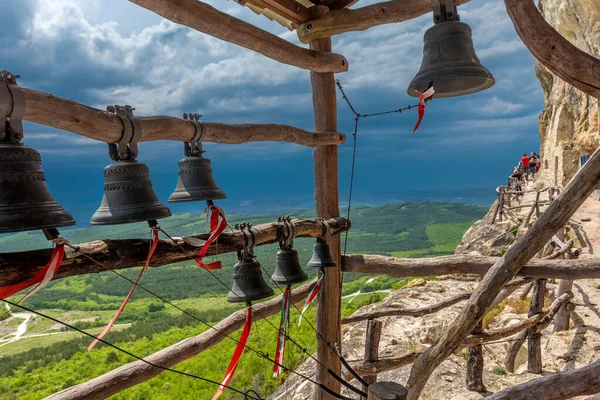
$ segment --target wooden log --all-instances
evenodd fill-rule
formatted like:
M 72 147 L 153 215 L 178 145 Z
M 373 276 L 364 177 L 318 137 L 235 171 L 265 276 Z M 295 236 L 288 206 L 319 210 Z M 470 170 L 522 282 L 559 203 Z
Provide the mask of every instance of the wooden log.
M 499 213 L 498 218 L 500 223 L 501 222 L 503 221 L 504 209 L 504 193 L 503 195 L 504 188 L 501 187 L 500 189 L 499 196 Z
M 368 362 L 374 362 L 379 360 L 379 346 L 382 329 L 382 322 L 377 320 L 369 320 L 367 325 L 367 329 L 365 343 L 364 360 Z M 377 375 L 373 375 L 364 377 L 365 382 L 372 384 L 377 383 Z M 363 386 L 363 391 L 368 392 L 368 387 Z M 361 396 L 362 400 L 365 398 Z
M 573 246 L 574 242 L 572 239 L 565 243 L 560 247 L 560 249 L 549 255 L 544 258 L 546 259 L 556 259 L 570 251 Z
M 253 25 L 224 13 L 205 3 L 195 0 L 128 0 L 133 3 L 145 8 L 175 23 L 187 26 L 195 30 L 243 47 L 285 64 L 318 72 L 344 72 L 348 70 L 348 62 L 342 55 L 300 47 Z
M 478 335 L 470 335 L 461 343 L 457 350 L 479 344 L 501 340 L 527 330 L 535 326 L 535 330 L 539 332 L 544 329 L 551 323 L 552 319 L 560 307 L 569 302 L 573 297 L 572 293 L 567 293 L 554 301 L 547 311 L 522 321 L 503 328 L 493 329 Z M 399 356 L 382 358 L 376 362 L 357 362 L 351 363 L 352 368 L 361 376 L 367 376 L 377 374 L 411 364 L 423 352 L 419 351 L 411 351 Z M 351 379 L 349 374 L 344 377 Z
M 483 381 L 483 371 L 484 367 L 483 348 L 482 344 L 478 344 L 467 348 L 466 386 L 468 390 L 483 393 L 488 392 Z M 483 333 L 483 326 L 481 320 L 472 331 L 473 336 Z
M 432 11 L 431 2 L 427 0 L 392 0 L 355 9 L 345 9 L 332 11 L 323 17 L 305 22 L 297 26 L 297 33 L 300 40 L 304 43 L 310 43 L 312 40 L 329 37 L 351 31 L 362 31 L 378 25 L 401 22 L 407 20 L 419 17 Z M 459 5 L 464 4 L 470 0 L 456 0 L 454 4 Z
M 123 240 L 101 240 L 73 245 L 79 250 L 65 247 L 65 255 L 62 265 L 52 279 L 57 279 L 84 274 L 102 272 L 108 270 L 127 268 L 143 265 L 146 258 L 149 246 L 149 239 L 127 239 Z M 52 255 L 52 249 L 5 253 L 0 253 L 0 286 L 15 284 L 31 278 L 41 271 Z M 151 268 L 188 260 L 195 259 L 198 248 L 181 242 L 175 243 L 170 240 L 160 240 L 150 263 Z M 211 245 L 208 251 L 208 255 L 221 254 L 243 249 L 243 239 L 240 232 L 223 232 L 219 238 L 218 243 Z M 285 230 L 282 223 L 261 224 L 254 227 L 259 233 L 257 240 L 257 245 L 275 243 L 285 238 Z M 322 225 L 315 220 L 293 219 L 298 237 L 318 237 L 322 235 Z M 333 218 L 326 220 L 335 234 L 347 229 L 349 222 L 343 218 Z M 191 237 L 204 240 L 208 239 L 209 234 L 200 234 Z M 93 262 L 82 254 L 92 257 L 101 264 L 99 265 Z M 173 235 L 177 232 L 168 232 Z
M 375 255 L 345 255 L 343 259 L 342 271 L 348 272 L 406 277 L 416 277 L 437 276 L 451 274 L 474 274 L 483 276 L 491 269 L 493 265 L 503 259 L 499 257 L 485 257 L 466 255 L 443 256 L 432 258 L 399 258 Z M 530 261 L 516 275 L 531 278 L 578 279 L 600 279 L 600 259 L 552 260 L 539 259 Z
M 339 376 L 341 372 L 341 364 L 337 355 L 331 347 L 336 344 L 341 348 L 341 287 L 342 283 L 341 264 L 341 243 L 339 234 L 328 238 L 327 242 L 330 248 L 332 257 L 337 262 L 337 267 L 327 269 L 317 310 L 317 319 L 316 324 L 317 330 L 322 340 L 317 340 L 317 357 L 320 362 L 316 367 L 316 381 L 325 385 L 338 394 L 341 388 L 340 383 L 327 372 L 329 368 Z M 339 217 L 338 158 L 338 146 L 320 146 L 313 151 L 316 217 L 321 218 Z M 314 71 L 310 73 L 314 114 L 314 132 L 332 132 L 337 131 L 337 111 L 335 78 L 333 73 L 320 73 Z M 309 48 L 323 52 L 332 52 L 331 38 L 312 40 Z M 319 400 L 334 400 L 334 397 L 326 393 L 315 385 L 312 399 Z M 325 6 L 318 5 L 311 8 L 314 18 L 320 18 L 327 14 L 330 10 Z
M 417 359 L 413 366 L 407 384 L 410 400 L 417 400 L 430 376 L 438 365 L 455 350 L 483 316 L 487 308 L 494 300 L 504 285 L 510 281 L 536 253 L 542 249 L 556 231 L 565 225 L 571 217 L 595 189 L 600 177 L 600 152 L 595 152 L 573 178 L 558 198 L 552 202 L 548 208 L 528 231 L 510 247 L 504 255 L 489 271 L 484 277 L 467 303 L 462 313 L 453 321 L 449 325 L 442 334 L 439 340 Z
M 74 101 L 31 89 L 23 88 L 25 100 L 25 110 L 23 118 L 28 121 L 68 131 L 97 140 L 109 143 L 116 143 L 120 140 L 123 128 L 122 122 L 117 115 L 81 104 Z M 257 141 L 285 141 L 311 147 L 322 145 L 343 144 L 346 136 L 337 132 L 330 132 L 317 134 L 286 125 L 268 124 L 226 124 L 214 122 L 201 122 L 203 129 L 203 140 L 209 142 L 231 144 L 238 144 Z M 179 118 L 164 116 L 154 116 L 150 117 L 139 117 L 142 130 L 140 141 L 174 140 L 185 142 L 191 141 L 195 135 L 195 127 L 193 123 Z M 25 133 L 25 142 L 27 142 L 27 133 Z
M 562 372 L 527 381 L 518 385 L 512 386 L 499 391 L 486 398 L 488 400 L 528 400 L 533 399 L 556 400 L 564 400 L 573 398 L 578 396 L 589 395 L 600 393 L 600 359 L 587 366 L 566 372 Z
M 541 334 L 533 329 L 528 332 L 528 371 L 532 373 L 538 374 L 542 372 Z M 546 285 L 546 279 L 540 279 L 535 281 L 533 289 L 532 298 L 528 315 L 529 318 L 542 312 L 543 308 Z
M 149 365 L 142 361 L 136 361 L 127 364 L 89 381 L 68 388 L 46 398 L 53 400 L 87 400 L 104 399 L 128 388 L 148 380 L 158 375 L 165 370 Z M 172 367 L 197 355 L 227 338 L 222 334 L 231 335 L 245 324 L 246 309 L 235 312 L 215 325 L 216 329 L 209 329 L 199 335 L 185 339 L 146 357 L 145 360 L 163 367 Z M 281 309 L 281 295 L 265 302 L 253 305 L 253 320 L 257 321 L 279 313 Z M 305 298 L 311 292 L 315 280 L 292 291 L 291 299 L 295 303 Z
M 600 60 L 581 50 L 572 44 L 551 26 L 547 23 L 533 0 L 505 0 L 506 9 L 512 21 L 519 36 L 538 61 L 564 81 L 585 93 L 595 98 L 600 98 Z
M 506 370 L 509 372 L 514 373 L 515 369 L 515 364 L 517 355 L 528 336 L 528 331 L 526 330 L 520 333 L 519 333 L 517 337 L 515 338 L 506 354 L 505 363 Z
M 368 391 L 368 400 L 405 400 L 408 393 L 405 387 L 397 383 L 393 382 L 379 382 L 369 386 Z
M 526 228 L 529 227 L 529 223 L 535 209 L 536 210 L 537 210 L 538 215 L 537 213 L 536 217 L 539 217 L 539 209 L 538 204 L 540 195 L 540 191 L 536 192 L 536 197 L 534 203 L 527 216 L 525 222 L 523 226 Z
M 532 289 L 534 284 L 534 282 L 531 282 L 525 287 L 523 291 L 519 296 L 520 300 L 525 300 Z

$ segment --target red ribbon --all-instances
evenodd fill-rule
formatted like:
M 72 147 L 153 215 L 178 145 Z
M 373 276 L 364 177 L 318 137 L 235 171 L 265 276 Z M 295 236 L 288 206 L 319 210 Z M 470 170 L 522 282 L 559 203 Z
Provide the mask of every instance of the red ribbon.
M 232 358 L 227 369 L 224 377 L 222 381 L 221 385 L 214 396 L 212 400 L 218 399 L 230 382 L 237 367 L 240 358 L 246 346 L 250 333 L 252 325 L 252 311 L 251 307 L 248 307 L 247 312 L 246 322 Z
M 151 258 L 156 248 L 159 241 L 158 230 L 157 228 L 152 228 L 152 237 L 151 244 L 145 263 L 136 280 L 135 283 L 129 292 L 124 301 L 113 317 L 108 324 L 104 329 L 88 347 L 88 351 L 91 351 L 96 344 L 107 334 L 112 327 L 127 304 L 136 288 L 139 282 L 142 275 L 148 267 Z
M 222 209 L 210 204 L 209 209 L 211 213 L 210 220 L 210 236 L 199 251 L 196 262 L 199 267 L 210 270 L 214 270 L 221 269 L 222 267 L 221 261 L 217 261 L 207 264 L 202 261 L 202 258 L 205 257 L 211 244 L 215 241 L 226 228 L 227 224 L 225 213 Z
M 424 116 L 426 106 L 426 102 L 435 92 L 433 88 L 434 87 L 430 87 L 427 91 L 423 92 L 419 95 L 418 108 L 418 120 L 415 125 L 413 129 L 412 134 L 418 129 Z
M 277 341 L 277 346 L 275 354 L 273 376 L 276 377 L 284 371 L 283 364 L 285 353 L 285 349 L 287 338 L 287 330 L 289 323 L 290 296 L 291 288 L 289 285 L 286 289 L 282 298 L 282 305 L 280 325 Z
M 33 285 L 38 284 L 33 288 L 15 304 L 17 305 L 27 298 L 34 294 L 45 286 L 53 277 L 56 272 L 60 267 L 64 256 L 64 244 L 57 244 L 54 250 L 50 260 L 46 266 L 32 278 L 26 281 L 12 285 L 0 287 L 0 298 L 7 298 Z M 10 312 L 15 306 L 13 306 L 0 317 L 1 318 Z
M 299 326 L 300 328 L 303 317 L 303 315 L 309 307 L 312 302 L 316 297 L 320 290 L 322 286 L 323 280 L 325 275 L 326 274 L 322 273 L 317 282 L 315 286 L 310 293 L 302 309 L 299 308 L 301 307 L 297 307 L 298 310 L 301 310 L 301 312 L 298 323 L 298 328 Z

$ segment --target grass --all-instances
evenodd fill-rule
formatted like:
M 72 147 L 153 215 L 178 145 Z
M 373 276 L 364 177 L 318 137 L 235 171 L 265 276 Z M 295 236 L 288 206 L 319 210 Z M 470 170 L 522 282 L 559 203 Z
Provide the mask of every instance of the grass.
M 471 223 L 445 223 L 441 224 L 428 224 L 425 230 L 428 239 L 433 245 L 430 247 L 420 249 L 392 252 L 391 255 L 395 257 L 409 258 L 426 257 L 432 257 L 453 254 L 464 233 L 471 225 Z
M 507 370 L 503 367 L 498 365 L 493 367 L 492 372 L 496 374 L 502 376 L 506 376 L 507 374 Z
M 502 302 L 504 306 L 507 306 L 511 308 L 518 314 L 527 314 L 530 308 L 531 300 L 528 298 L 522 300 L 517 297 L 513 298 L 508 298 Z
M 484 317 L 482 323 L 484 329 L 488 329 L 490 326 L 504 309 L 504 306 L 505 305 L 501 304 L 496 307 L 487 313 Z

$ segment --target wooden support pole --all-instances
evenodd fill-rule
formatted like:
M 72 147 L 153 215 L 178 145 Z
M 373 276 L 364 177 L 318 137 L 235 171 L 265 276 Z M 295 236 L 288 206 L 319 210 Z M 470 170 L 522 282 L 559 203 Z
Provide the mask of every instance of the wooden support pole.
M 541 333 L 531 329 L 528 333 L 528 371 L 539 375 L 542 371 Z M 546 286 L 546 279 L 540 279 L 535 281 L 533 289 L 531 303 L 528 318 L 538 314 L 540 314 L 543 310 L 544 298 Z
M 483 355 L 483 346 L 479 344 L 467 348 L 466 384 L 467 390 L 474 391 L 481 393 L 485 393 L 487 390 L 484 384 L 483 379 L 484 360 Z M 483 325 L 481 320 L 472 331 L 473 336 L 483 333 Z
M 50 94 L 22 87 L 25 99 L 25 109 L 23 118 L 28 121 L 68 131 L 96 140 L 112 143 L 118 142 L 122 136 L 123 124 L 117 115 Z M 209 142 L 231 144 L 238 144 L 257 141 L 285 141 L 311 147 L 322 145 L 343 144 L 346 136 L 337 132 L 329 132 L 317 134 L 286 125 L 268 124 L 227 124 L 212 122 L 201 122 L 203 129 L 203 140 Z M 188 142 L 194 138 L 196 129 L 193 123 L 179 118 L 164 116 L 153 116 L 151 117 L 138 117 L 142 130 L 140 141 L 174 140 Z M 27 131 L 23 142 L 27 143 Z
M 197 0 L 128 0 L 133 3 L 145 8 L 175 23 L 187 26 L 198 31 L 228 42 L 241 46 L 283 63 L 318 72 L 344 72 L 348 70 L 348 62 L 343 56 L 329 52 L 303 48 L 293 44 L 279 37 L 220 11 L 207 4 Z
M 408 392 L 405 387 L 397 383 L 393 382 L 379 382 L 373 384 L 369 386 L 368 391 L 368 400 L 406 400 Z
M 541 14 L 534 0 L 505 0 L 506 9 L 512 21 L 519 36 L 538 61 L 564 81 L 585 93 L 595 98 L 600 98 L 600 60 L 579 49 L 567 40 L 548 23 Z
M 566 224 L 571 217 L 595 189 L 600 178 L 600 152 L 596 151 L 572 179 L 569 184 L 557 199 L 551 203 L 549 207 L 529 230 L 509 248 L 502 258 L 494 265 L 484 277 L 458 317 L 450 323 L 437 342 L 433 345 L 415 361 L 407 384 L 410 400 L 417 400 L 429 378 L 437 366 L 455 350 L 484 315 L 488 307 L 494 300 L 504 285 L 510 281 L 536 253 L 542 249 L 556 231 Z
M 150 365 L 142 361 L 135 361 L 122 366 L 96 378 L 63 390 L 45 398 L 53 400 L 98 400 L 107 398 L 128 388 L 146 381 L 160 374 L 164 370 Z M 148 362 L 165 367 L 170 368 L 197 355 L 220 342 L 227 339 L 226 335 L 231 335 L 245 324 L 246 316 L 246 309 L 235 312 L 214 326 L 217 329 L 209 329 L 196 336 L 185 339 L 144 358 Z M 281 295 L 265 302 L 254 304 L 253 320 L 257 321 L 279 313 L 281 309 Z M 292 291 L 291 299 L 295 303 L 305 298 L 313 288 L 315 280 Z
M 431 12 L 431 2 L 428 0 L 392 0 L 355 9 L 343 9 L 333 11 L 323 17 L 317 18 L 303 23 L 297 26 L 297 31 L 299 39 L 304 43 L 309 43 L 313 40 L 321 38 L 325 38 L 351 31 L 362 31 L 378 25 L 401 22 L 407 20 L 412 19 Z M 455 0 L 454 5 L 462 5 L 470 0 Z
M 554 400 L 562 400 L 571 399 L 575 397 L 600 393 L 600 359 L 591 364 L 581 368 L 559 373 L 552 374 L 540 378 L 527 381 L 518 385 L 512 386 L 499 391 L 486 398 L 488 400 L 529 400 L 533 399 Z
M 339 358 L 330 346 L 339 345 L 341 349 L 341 244 L 339 235 L 332 235 L 327 239 L 333 259 L 337 262 L 337 267 L 327 268 L 317 312 L 316 328 L 323 340 L 317 340 L 317 357 L 322 365 L 316 367 L 316 381 L 325 385 L 338 394 L 342 385 L 328 373 L 327 369 L 331 369 L 334 373 L 341 375 L 341 366 Z M 338 146 L 320 146 L 313 151 L 316 217 L 321 218 L 339 217 L 338 160 Z M 312 71 L 310 75 L 312 88 L 312 95 L 314 111 L 314 132 L 337 132 L 337 112 L 335 79 L 333 73 L 321 73 Z M 323 52 L 331 52 L 331 38 L 312 40 L 309 48 Z M 333 400 L 334 398 L 315 385 L 313 396 L 314 400 Z M 323 17 L 330 10 L 325 6 L 312 6 L 313 18 Z
M 497 263 L 503 259 L 499 257 L 488 257 L 464 255 L 443 256 L 432 258 L 421 258 L 415 259 L 373 255 L 348 255 L 343 257 L 342 271 L 347 272 L 408 277 L 416 277 L 437 276 L 449 274 L 475 274 L 483 276 Z M 531 278 L 576 279 L 600 279 L 600 259 L 588 259 L 562 260 L 538 259 L 530 261 L 516 275 Z
M 508 372 L 514 373 L 515 369 L 515 364 L 517 355 L 528 336 L 529 331 L 525 330 L 520 333 L 513 341 L 506 355 L 505 362 L 505 367 Z
M 62 265 L 52 279 L 57 279 L 84 274 L 102 272 L 108 270 L 134 267 L 143 265 L 146 258 L 149 246 L 149 239 L 126 239 L 124 240 L 101 240 L 73 245 L 77 250 L 66 246 L 64 259 Z M 49 249 L 22 252 L 0 253 L 0 286 L 15 284 L 31 278 L 41 271 L 50 258 L 53 250 Z M 194 259 L 199 249 L 177 238 L 177 243 L 167 240 L 160 240 L 150 262 L 150 267 L 156 267 Z M 235 232 L 223 232 L 220 236 L 218 242 L 210 246 L 207 255 L 217 255 L 243 249 L 243 238 L 240 232 Z M 285 238 L 285 229 L 282 223 L 276 223 L 263 224 L 253 227 L 260 233 L 257 237 L 257 245 L 276 243 Z M 295 219 L 291 221 L 296 229 L 297 237 L 318 237 L 322 235 L 323 229 L 321 224 L 315 220 Z M 349 222 L 344 218 L 332 218 L 326 220 L 335 234 L 349 228 Z M 206 240 L 210 234 L 193 235 L 192 238 Z M 91 257 L 101 265 L 95 263 L 85 256 Z M 177 231 L 168 233 L 176 235 Z
M 503 220 L 504 206 L 504 195 L 503 193 L 504 189 L 502 186 L 498 195 L 499 208 L 499 212 L 498 216 L 499 222 L 502 222 Z
M 369 320 L 367 326 L 367 330 L 366 334 L 365 345 L 364 360 L 368 362 L 374 362 L 379 360 L 379 345 L 381 336 L 382 328 L 382 322 L 378 320 Z M 371 376 L 367 376 L 363 378 L 365 381 L 371 385 L 377 382 L 377 375 L 373 375 Z M 368 392 L 368 387 L 363 386 L 363 391 Z M 363 396 L 361 399 L 365 399 Z
M 569 330 L 570 326 L 570 313 L 569 304 L 574 306 L 573 302 L 561 307 L 557 313 L 554 321 L 554 325 L 553 332 L 556 332 Z M 569 280 L 561 279 L 559 283 L 557 296 L 560 296 L 565 293 L 572 292 L 573 280 Z M 566 253 L 565 255 L 567 259 L 577 258 L 579 254 L 573 255 L 570 253 Z

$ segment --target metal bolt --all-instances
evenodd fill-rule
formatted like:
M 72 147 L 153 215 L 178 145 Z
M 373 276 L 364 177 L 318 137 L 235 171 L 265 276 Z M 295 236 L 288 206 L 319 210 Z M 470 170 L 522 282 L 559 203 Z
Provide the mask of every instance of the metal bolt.
M 308 30 L 312 29 L 312 24 L 308 24 L 306 27 L 307 31 Z

